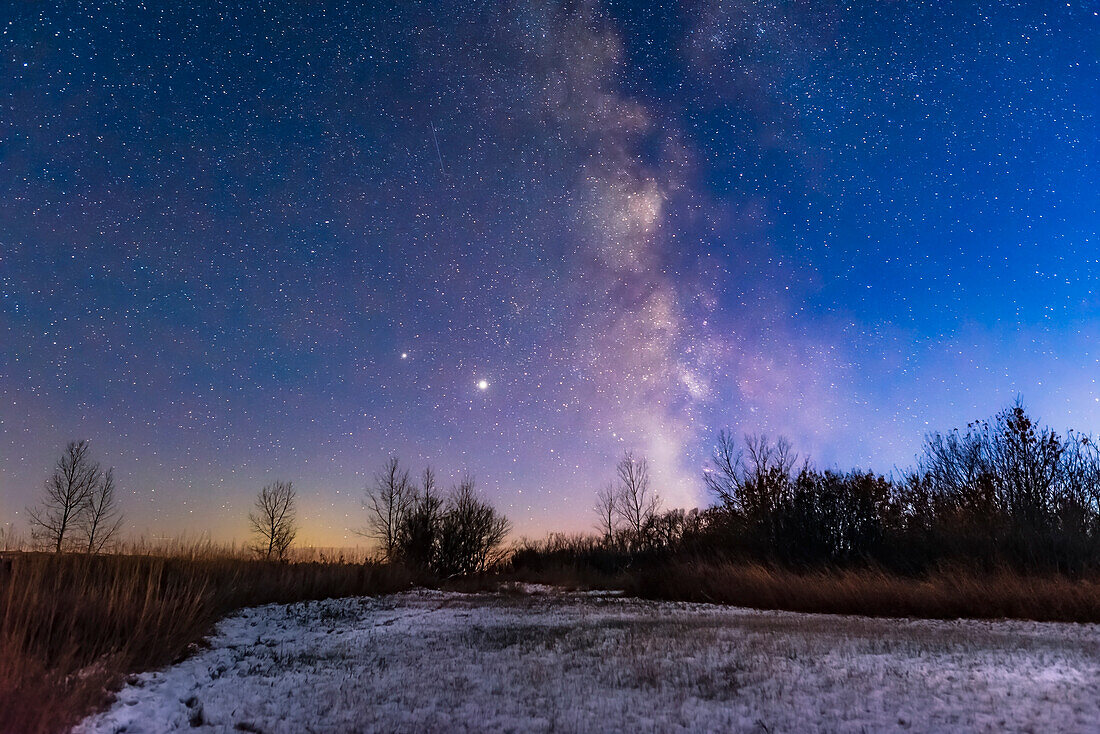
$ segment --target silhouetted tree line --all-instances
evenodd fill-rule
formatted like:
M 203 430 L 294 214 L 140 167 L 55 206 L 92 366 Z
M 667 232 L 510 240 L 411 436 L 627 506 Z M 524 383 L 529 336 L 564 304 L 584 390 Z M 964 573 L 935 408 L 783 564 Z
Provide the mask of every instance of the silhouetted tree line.
M 508 520 L 478 496 L 473 478 L 466 476 L 445 495 L 438 489 L 434 472 L 426 467 L 418 481 L 412 480 L 397 458 L 391 458 L 366 491 L 364 505 L 368 512 L 369 528 L 362 533 L 378 541 L 385 560 L 402 563 L 445 577 L 465 575 L 486 571 L 503 558 L 503 545 L 510 528 Z
M 1089 436 L 1071 431 L 1063 436 L 1036 424 L 1019 402 L 988 421 L 973 422 L 965 430 L 928 434 L 916 467 L 896 478 L 867 471 L 820 470 L 798 459 L 788 442 L 751 436 L 740 443 L 723 431 L 703 479 L 717 502 L 702 511 L 661 510 L 643 460 L 628 453 L 617 466 L 617 480 L 598 493 L 599 535 L 587 538 L 557 536 L 519 549 L 512 562 L 519 568 L 571 565 L 613 574 L 637 564 L 681 555 L 761 561 L 797 568 L 873 565 L 902 573 L 919 573 L 942 563 L 961 563 L 989 569 L 1006 566 L 1029 572 L 1058 572 L 1074 575 L 1100 568 L 1100 450 Z

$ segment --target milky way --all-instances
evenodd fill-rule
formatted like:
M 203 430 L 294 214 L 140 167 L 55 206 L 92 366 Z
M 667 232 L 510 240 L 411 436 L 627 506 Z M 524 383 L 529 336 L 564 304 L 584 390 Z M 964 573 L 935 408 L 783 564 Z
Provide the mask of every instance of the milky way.
M 17 4 L 0 20 L 0 524 L 24 532 L 24 512 L 65 440 L 89 437 L 99 459 L 117 468 L 131 535 L 152 538 L 209 531 L 216 538 L 242 537 L 250 497 L 266 481 L 289 478 L 301 489 L 305 541 L 327 545 L 355 543 L 360 488 L 388 455 L 453 476 L 469 471 L 523 534 L 591 527 L 592 497 L 625 449 L 648 457 L 666 506 L 705 503 L 699 476 L 712 437 L 720 428 L 785 435 L 820 463 L 894 468 L 910 462 L 923 433 L 991 414 L 1019 394 L 1056 427 L 1100 428 L 1098 251 L 1100 26 L 1097 4 L 713 2 L 654 9 L 636 3 L 286 4 Z

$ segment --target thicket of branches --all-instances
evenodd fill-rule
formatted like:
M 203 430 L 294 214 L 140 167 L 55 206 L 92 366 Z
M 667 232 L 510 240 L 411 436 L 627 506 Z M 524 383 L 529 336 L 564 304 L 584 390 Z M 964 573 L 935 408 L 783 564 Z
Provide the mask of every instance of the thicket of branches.
M 418 482 L 410 479 L 408 471 L 402 468 L 398 459 L 392 457 L 376 476 L 373 484 L 366 489 L 364 506 L 368 514 L 368 528 L 362 533 L 377 541 L 385 560 L 402 563 L 445 577 L 467 575 L 486 571 L 502 560 L 505 554 L 503 545 L 510 528 L 508 520 L 478 496 L 473 478 L 465 477 L 445 495 L 437 487 L 434 471 L 425 469 Z
M 1075 575 L 1100 570 L 1100 450 L 1089 436 L 1076 432 L 1060 435 L 1035 423 L 1019 402 L 991 419 L 970 424 L 965 430 L 928 434 L 915 468 L 894 478 L 868 471 L 819 470 L 797 456 L 787 441 L 748 436 L 742 443 L 723 431 L 703 478 L 716 503 L 703 511 L 660 510 L 643 460 L 628 454 L 617 465 L 617 479 L 597 493 L 598 536 L 555 540 L 517 552 L 517 567 L 536 568 L 553 562 L 592 567 L 611 574 L 637 563 L 683 556 L 761 561 L 795 568 L 876 566 L 907 574 L 921 573 L 944 563 Z

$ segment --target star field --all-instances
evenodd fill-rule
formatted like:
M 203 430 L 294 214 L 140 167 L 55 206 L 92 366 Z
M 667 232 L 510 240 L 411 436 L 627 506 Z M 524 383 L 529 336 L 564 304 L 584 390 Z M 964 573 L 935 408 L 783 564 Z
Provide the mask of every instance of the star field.
M 785 435 L 821 463 L 890 468 L 911 462 L 923 433 L 991 414 L 1021 394 L 1041 417 L 1061 428 L 1100 429 L 1100 234 L 1100 95 L 1100 6 L 1096 2 L 1012 3 L 707 1 L 659 5 L 610 0 L 604 3 L 107 3 L 11 3 L 0 17 L 0 524 L 16 529 L 64 441 L 88 437 L 98 458 L 117 468 L 131 535 L 242 537 L 248 504 L 259 485 L 276 478 L 292 480 L 302 493 L 303 541 L 324 545 L 354 544 L 362 485 L 391 453 L 416 467 L 430 461 L 444 478 L 468 471 L 523 534 L 589 528 L 592 497 L 626 448 L 648 456 L 666 505 L 703 503 L 700 469 L 717 429 Z

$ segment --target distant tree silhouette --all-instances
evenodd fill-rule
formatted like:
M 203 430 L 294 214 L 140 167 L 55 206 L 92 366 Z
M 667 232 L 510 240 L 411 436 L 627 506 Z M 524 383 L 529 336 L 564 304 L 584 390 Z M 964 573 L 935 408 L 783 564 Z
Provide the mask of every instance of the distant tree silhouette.
M 72 545 L 72 538 L 89 509 L 93 497 L 103 494 L 103 485 L 107 480 L 98 462 L 92 460 L 87 440 L 69 442 L 45 485 L 43 498 L 38 505 L 26 509 L 31 523 L 32 538 L 58 553 Z M 108 493 L 113 498 L 113 475 L 109 475 L 112 481 Z
M 596 502 L 594 509 L 599 519 L 597 529 L 605 544 L 610 545 L 615 540 L 616 532 L 616 523 L 618 518 L 617 509 L 618 494 L 614 482 L 610 482 L 605 486 L 597 491 Z
M 627 451 L 617 464 L 616 471 L 618 479 L 614 508 L 630 539 L 631 544 L 643 543 L 647 530 L 651 525 L 660 507 L 660 498 L 651 486 L 648 464 L 645 458 L 636 458 L 633 453 Z
M 256 553 L 266 559 L 284 560 L 291 545 L 297 534 L 297 520 L 296 493 L 291 482 L 276 481 L 263 487 L 258 494 L 254 506 L 254 511 L 249 514 L 250 525 L 256 540 L 252 547 Z
M 408 471 L 401 468 L 399 459 L 393 457 L 388 460 L 383 468 L 375 477 L 373 485 L 366 488 L 363 504 L 368 514 L 368 529 L 363 534 L 376 540 L 379 544 L 385 560 L 394 560 L 398 544 L 402 523 L 415 499 L 415 489 L 410 482 Z

